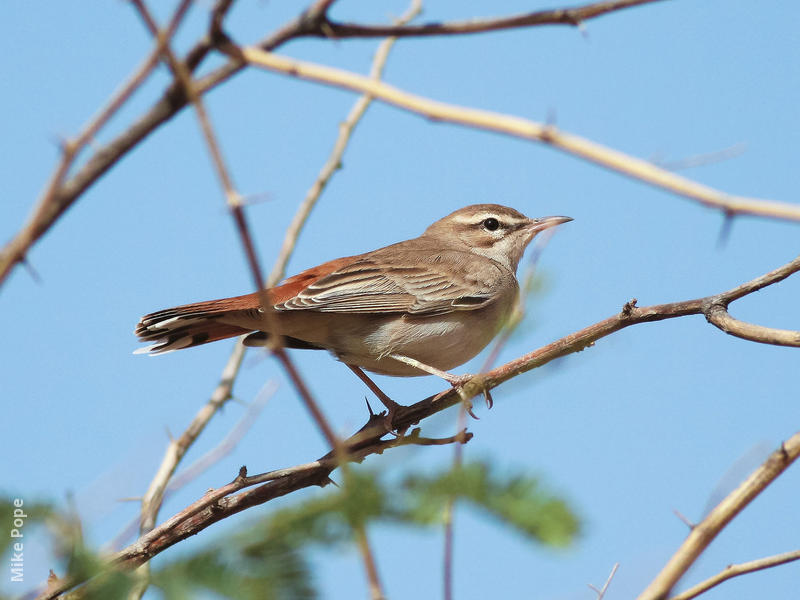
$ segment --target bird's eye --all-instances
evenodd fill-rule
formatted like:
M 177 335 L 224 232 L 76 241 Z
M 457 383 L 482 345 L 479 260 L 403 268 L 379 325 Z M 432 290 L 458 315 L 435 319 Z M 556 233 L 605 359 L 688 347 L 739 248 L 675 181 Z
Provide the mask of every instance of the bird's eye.
M 496 218 L 491 217 L 482 221 L 482 225 L 486 230 L 491 231 L 495 231 L 499 228 L 500 224 Z

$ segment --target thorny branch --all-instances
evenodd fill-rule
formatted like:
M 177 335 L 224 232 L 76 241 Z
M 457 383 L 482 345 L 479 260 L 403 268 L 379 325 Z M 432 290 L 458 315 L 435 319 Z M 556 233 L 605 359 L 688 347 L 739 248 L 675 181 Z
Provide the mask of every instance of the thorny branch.
M 731 578 L 800 560 L 800 550 L 796 550 L 742 563 L 729 565 L 722 571 L 716 575 L 676 595 L 672 596 L 669 600 L 691 600 L 699 595 Z
M 63 214 L 81 195 L 132 149 L 158 128 L 182 110 L 190 101 L 182 82 L 177 79 L 170 84 L 158 101 L 126 130 L 110 142 L 98 148 L 72 177 L 66 178 L 77 154 L 148 76 L 157 63 L 165 45 L 180 22 L 182 15 L 177 13 L 167 29 L 168 35 L 161 38 L 143 66 L 122 93 L 112 99 L 95 124 L 91 122 L 75 140 L 81 143 L 67 143 L 49 184 L 25 225 L 0 251 L 0 285 L 4 282 L 14 267 L 24 261 L 30 248 Z M 257 48 L 268 53 L 295 38 L 334 36 L 338 39 L 372 37 L 475 33 L 514 28 L 556 24 L 578 25 L 586 21 L 606 14 L 659 0 L 624 0 L 596 2 L 570 8 L 542 11 L 520 15 L 473 21 L 423 25 L 416 33 L 410 26 L 396 25 L 385 28 L 333 22 L 326 14 L 334 0 L 317 0 L 298 16 L 259 42 Z M 209 32 L 189 50 L 183 62 L 188 74 L 193 73 L 203 62 L 213 48 L 230 43 L 223 29 L 224 18 L 234 0 L 217 0 L 211 12 Z M 245 64 L 241 57 L 236 56 L 195 83 L 195 93 L 202 95 L 226 81 L 244 68 Z M 771 202 L 772 207 L 761 207 L 782 216 L 789 205 Z M 783 218 L 800 218 L 798 209 Z M 710 197 L 728 197 L 711 189 Z M 754 213 L 734 206 L 732 212 Z M 616 158 L 626 161 L 629 157 L 621 155 Z
M 247 477 L 247 469 L 242 467 L 237 477 L 227 485 L 208 491 L 204 496 L 140 538 L 133 544 L 112 556 L 107 563 L 108 568 L 133 569 L 180 541 L 197 533 L 215 522 L 249 508 L 306 487 L 327 485 L 330 481 L 329 475 L 342 464 L 335 451 L 331 451 L 317 461 Z M 405 436 L 382 440 L 386 430 L 382 415 L 374 415 L 360 431 L 342 443 L 350 462 L 360 462 L 368 455 L 382 453 L 391 448 L 409 445 L 445 445 L 454 443 L 465 444 L 472 438 L 472 434 L 463 431 L 454 436 L 446 438 L 429 438 L 420 436 L 417 428 Z M 37 596 L 37 600 L 53 599 L 85 581 L 64 579 L 50 581 L 46 590 Z M 246 489 L 258 485 L 255 489 Z
M 785 442 L 768 457 L 766 461 L 721 502 L 698 524 L 693 528 L 684 542 L 658 575 L 636 600 L 659 600 L 667 597 L 670 591 L 706 548 L 729 522 L 800 456 L 800 431 Z
M 237 226 L 255 284 L 261 295 L 261 302 L 267 325 L 264 330 L 275 330 L 268 323 L 273 316 L 267 296 L 266 287 L 256 254 L 240 195 L 236 191 L 215 135 L 202 97 L 196 92 L 195 83 L 186 65 L 178 61 L 167 43 L 162 51 L 174 75 L 194 107 L 228 205 Z M 335 453 L 344 472 L 347 473 L 347 457 L 340 441 L 334 433 L 327 419 L 322 413 L 278 339 L 271 349 L 290 376 L 304 403 Z M 376 600 L 384 597 L 373 555 L 370 548 L 365 528 L 362 524 L 355 531 L 356 542 L 361 552 L 367 572 L 372 597 Z M 149 573 L 148 562 L 141 566 L 138 581 L 128 598 L 135 600 L 141 597 L 148 584 Z M 152 34 L 157 37 L 161 35 L 156 24 L 142 0 L 132 0 Z M 344 131 L 331 159 L 338 163 L 350 133 Z M 354 125 L 369 105 L 369 98 L 365 98 L 356 108 L 351 118 Z M 323 186 L 317 186 L 304 204 L 306 216 L 313 205 Z M 385 61 L 392 42 L 388 41 L 376 59 L 378 73 Z M 281 256 L 289 254 L 297 237 L 288 239 Z M 413 4 L 406 18 L 411 20 L 419 11 L 419 2 Z M 142 534 L 147 533 L 153 526 L 142 518 Z M 332 171 L 327 174 L 323 170 L 323 176 L 330 178 Z M 244 351 L 240 343 L 235 351 Z M 214 22 L 212 27 L 219 27 L 219 22 Z M 330 3 L 320 7 L 324 10 Z
M 327 37 L 414 36 L 462 34 L 547 24 L 579 25 L 584 21 L 610 12 L 659 0 L 618 0 L 502 18 L 412 26 L 404 25 L 380 26 L 338 23 L 328 18 L 327 11 L 335 0 L 317 0 L 306 11 L 262 41 L 256 49 L 233 47 L 223 30 L 223 21 L 234 0 L 218 0 L 211 12 L 209 33 L 194 45 L 182 62 L 169 51 L 169 43 L 191 2 L 183 0 L 163 32 L 148 23 L 156 38 L 156 45 L 142 66 L 74 140 L 65 142 L 60 162 L 28 222 L 0 253 L 0 284 L 24 257 L 34 243 L 103 174 L 149 134 L 193 101 L 203 124 L 208 124 L 200 97 L 242 69 L 246 60 L 298 76 L 308 75 L 313 79 L 354 89 L 389 102 L 395 92 L 422 103 L 424 109 L 434 106 L 445 107 L 445 113 L 419 111 L 427 116 L 500 131 L 517 135 L 524 129 L 530 137 L 733 214 L 750 214 L 800 220 L 800 208 L 785 204 L 730 196 L 663 171 L 647 163 L 547 126 L 502 115 L 489 127 L 484 115 L 473 123 L 468 116 L 483 112 L 447 106 L 410 95 L 380 83 L 349 73 L 330 75 L 335 70 L 297 62 L 268 53 L 291 39 L 307 36 Z M 789 276 L 800 268 L 799 258 L 781 268 L 717 296 L 664 305 L 640 308 L 630 301 L 618 315 L 566 337 L 485 374 L 476 376 L 465 385 L 467 396 L 482 393 L 523 372 L 590 345 L 605 336 L 633 324 L 702 313 L 708 321 L 729 334 L 764 343 L 800 346 L 800 333 L 744 323 L 727 314 L 728 303 Z M 232 483 L 210 493 L 115 556 L 112 563 L 129 568 L 139 565 L 173 544 L 234 513 L 303 487 L 327 484 L 329 474 L 342 463 L 333 452 L 315 462 L 254 477 L 242 473 Z M 161 99 L 122 135 L 96 151 L 72 177 L 67 178 L 77 156 L 152 72 L 160 56 L 165 56 L 176 77 Z M 465 432 L 444 440 L 429 440 L 416 434 L 384 441 L 385 424 L 371 419 L 357 435 L 344 442 L 349 460 L 360 460 L 371 454 L 408 443 L 426 444 L 463 442 L 470 438 Z M 394 427 L 405 428 L 460 401 L 457 391 L 420 401 L 397 412 L 393 421 Z M 197 82 L 190 76 L 214 48 L 224 48 L 230 55 L 229 62 Z M 55 582 L 42 597 L 52 597 L 81 582 Z M 228 178 L 224 190 L 235 215 L 241 204 Z M 247 250 L 254 273 L 258 273 L 253 247 Z M 237 218 L 243 239 L 248 239 L 242 218 Z M 453 117 L 450 110 L 467 111 Z M 745 496 L 742 506 L 753 498 Z M 698 544 L 693 551 L 703 551 Z
M 392 425 L 397 431 L 407 429 L 427 418 L 462 401 L 462 397 L 473 397 L 523 373 L 544 365 L 556 359 L 592 346 L 598 340 L 631 325 L 687 316 L 703 314 L 713 306 L 725 305 L 782 280 L 800 270 L 800 256 L 786 265 L 717 295 L 685 301 L 639 308 L 633 300 L 626 303 L 620 313 L 553 342 L 481 375 L 476 375 L 465 383 L 462 390 L 455 389 L 429 397 L 407 407 L 400 407 L 392 419 Z M 221 520 L 248 508 L 307 487 L 327 485 L 331 472 L 340 464 L 338 458 L 331 452 L 316 461 L 251 477 L 244 472 L 228 485 L 208 492 L 205 496 L 157 527 L 111 558 L 108 565 L 129 569 L 144 563 L 167 548 Z M 792 438 L 750 478 L 712 512 L 704 523 L 713 517 L 714 529 L 702 528 L 702 548 L 694 540 L 691 549 L 698 554 L 720 529 L 800 454 L 800 432 Z M 384 440 L 386 425 L 383 416 L 375 415 L 352 437 L 342 442 L 349 460 L 358 462 L 373 454 L 378 454 L 397 446 L 419 442 L 418 431 L 409 436 Z M 49 588 L 39 599 L 53 598 L 82 581 L 63 581 Z M 450 443 L 468 439 L 460 433 L 439 443 Z M 695 528 L 688 539 L 696 540 Z M 665 594 L 675 580 L 667 588 L 659 584 Z M 680 567 L 685 569 L 688 565 L 681 561 Z M 787 458 L 774 458 L 779 454 Z M 646 595 L 641 598 L 659 597 Z
M 195 417 L 180 437 L 171 441 L 159 468 L 142 500 L 141 528 L 142 532 L 149 531 L 153 527 L 169 481 L 186 452 L 191 446 L 216 412 L 224 405 L 231 396 L 233 383 L 236 377 L 244 355 L 244 347 L 237 344 L 234 352 L 230 357 L 224 368 L 219 382 L 207 403 L 198 412 Z
M 245 411 L 234 426 L 219 443 L 169 479 L 168 484 L 162 494 L 162 502 L 166 500 L 170 494 L 182 488 L 188 483 L 194 480 L 211 466 L 218 463 L 220 459 L 229 454 L 255 422 L 262 409 L 275 392 L 279 384 L 271 380 L 265 384 L 252 402 L 248 404 Z M 122 548 L 135 536 L 141 521 L 141 515 L 133 518 L 107 546 L 109 551 L 116 551 Z M 162 463 L 169 460 L 168 456 L 172 451 L 173 440 L 165 453 Z M 237 352 L 236 347 L 227 362 L 229 363 Z M 195 428 L 195 419 L 187 429 Z M 206 410 L 207 404 L 201 411 Z
M 227 204 L 234 213 L 241 229 L 246 227 L 243 214 L 240 201 L 214 135 L 202 97 L 195 90 L 195 85 L 190 71 L 185 64 L 179 61 L 172 51 L 170 44 L 167 42 L 159 45 L 162 54 L 175 78 L 194 107 L 216 171 L 223 188 Z M 221 403 L 214 403 L 213 400 L 207 404 L 182 437 L 183 446 L 172 446 L 173 452 L 168 451 L 157 474 L 148 490 L 142 503 L 140 533 L 145 534 L 153 528 L 157 514 L 161 506 L 166 485 L 186 450 L 194 441 L 220 407 Z M 128 600 L 140 600 L 149 585 L 150 575 L 150 563 L 146 562 L 137 569 L 135 582 L 128 596 Z M 228 392 L 222 402 L 230 396 L 230 390 L 244 355 L 244 347 L 238 343 L 227 363 L 231 370 L 227 386 L 223 383 L 219 387 L 228 387 L 222 393 Z M 139 13 L 151 34 L 158 40 L 164 39 L 164 35 L 159 29 L 143 0 L 132 0 L 132 3 Z M 246 250 L 251 251 L 253 246 L 245 244 Z M 188 5 L 191 1 L 183 0 L 182 4 Z
M 146 80 L 158 64 L 163 49 L 169 42 L 182 21 L 190 2 L 184 0 L 178 7 L 163 35 L 158 38 L 155 47 L 126 83 L 114 94 L 108 102 L 84 127 L 74 139 L 65 141 L 61 144 L 62 156 L 28 222 L 0 252 L 0 284 L 4 281 L 15 264 L 24 261 L 27 250 L 64 212 L 80 194 L 122 156 L 122 152 L 116 152 L 109 146 L 99 149 L 79 173 L 86 172 L 89 167 L 103 163 L 103 168 L 95 172 L 88 184 L 71 193 L 67 191 L 75 183 L 76 178 L 67 179 L 68 173 L 82 150 L 92 142 L 100 130 Z M 124 135 L 129 136 L 131 142 L 125 150 L 129 149 L 142 138 L 136 136 L 133 126 Z
M 240 47 L 226 42 L 219 47 L 228 54 L 252 65 L 294 77 L 362 93 L 367 93 L 386 103 L 431 119 L 499 133 L 523 139 L 537 141 L 601 166 L 698 202 L 707 207 L 721 210 L 727 215 L 739 214 L 800 221 L 800 205 L 732 195 L 724 193 L 661 168 L 648 161 L 634 157 L 579 136 L 560 130 L 553 125 L 534 121 L 515 116 L 439 102 L 351 72 L 267 52 L 257 47 Z
M 412 37 L 480 33 L 514 28 L 544 25 L 560 25 L 581 26 L 584 21 L 627 8 L 655 2 L 662 0 L 614 0 L 567 8 L 537 11 L 502 18 L 480 18 L 460 21 L 403 26 L 371 25 L 337 22 L 327 19 L 325 29 L 330 37 L 372 37 L 379 36 Z
M 343 155 L 353 131 L 373 101 L 372 95 L 364 94 L 357 99 L 346 118 L 339 126 L 339 132 L 332 151 L 298 209 L 286 231 L 280 251 L 268 280 L 268 285 L 273 286 L 283 278 L 290 253 L 297 241 L 300 231 L 334 173 L 340 168 Z M 378 81 L 382 76 L 385 65 L 396 38 L 383 40 L 374 54 L 369 77 Z M 398 19 L 398 23 L 404 23 L 413 19 L 421 10 L 421 0 L 414 0 L 408 11 Z

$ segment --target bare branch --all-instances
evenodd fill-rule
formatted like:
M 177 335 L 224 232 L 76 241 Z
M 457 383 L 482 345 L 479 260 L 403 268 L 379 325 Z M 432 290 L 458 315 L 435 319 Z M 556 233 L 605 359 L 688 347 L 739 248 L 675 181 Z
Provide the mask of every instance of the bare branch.
M 340 123 L 339 132 L 332 151 L 298 209 L 286 231 L 282 246 L 267 283 L 271 286 L 276 284 L 283 278 L 290 254 L 299 236 L 300 231 L 334 173 L 340 168 L 343 155 L 354 129 L 372 102 L 372 95 L 364 94 L 355 102 L 344 122 Z M 374 55 L 369 77 L 376 80 L 381 78 L 388 57 L 396 38 L 389 38 L 381 42 Z M 405 23 L 413 19 L 421 11 L 421 0 L 414 0 L 408 11 L 398 19 L 398 23 Z
M 731 335 L 751 341 L 776 345 L 796 347 L 800 347 L 800 331 L 779 329 L 757 325 L 745 322 L 732 317 L 724 306 L 714 304 L 706 313 L 708 321 L 723 331 Z
M 343 464 L 332 450 L 316 461 L 248 477 L 246 468 L 242 467 L 239 474 L 231 483 L 216 489 L 209 490 L 204 496 L 140 538 L 133 544 L 109 558 L 106 567 L 132 569 L 148 561 L 154 556 L 182 540 L 195 534 L 217 521 L 251 507 L 300 489 L 313 486 L 325 486 L 330 482 L 329 474 Z M 342 443 L 349 461 L 359 462 L 369 455 L 382 453 L 392 448 L 408 445 L 441 445 L 453 443 L 464 444 L 472 438 L 472 434 L 462 431 L 453 437 L 438 439 L 421 437 L 416 429 L 409 435 L 383 440 L 379 439 L 385 434 L 384 419 L 379 415 L 374 415 L 361 430 Z M 51 600 L 86 580 L 62 578 L 51 584 L 38 596 L 36 600 Z M 258 484 L 256 489 L 245 490 Z
M 221 458 L 230 453 L 237 444 L 255 422 L 257 417 L 267 402 L 275 392 L 278 386 L 276 382 L 270 380 L 261 390 L 253 401 L 248 404 L 245 411 L 231 430 L 218 444 L 172 477 L 163 493 L 163 501 L 167 500 L 172 492 L 176 491 L 195 479 L 212 465 L 217 463 Z M 142 517 L 133 519 L 107 546 L 110 551 L 118 551 L 133 537 L 137 530 Z M 142 498 L 120 499 L 120 501 L 134 500 L 141 503 Z M 227 361 L 230 362 L 238 350 L 235 346 L 234 351 Z
M 598 589 L 596 586 L 589 584 L 590 589 L 591 589 L 595 592 L 597 596 L 597 600 L 603 600 L 614 577 L 619 567 L 619 563 L 615 563 L 607 579 L 602 588 Z
M 0 251 L 0 285 L 4 282 L 15 265 L 23 263 L 30 248 L 80 196 L 126 154 L 155 130 L 174 116 L 188 104 L 188 98 L 179 82 L 173 82 L 157 102 L 125 131 L 110 142 L 96 150 L 79 171 L 68 180 L 64 180 L 68 168 L 57 167 L 48 189 L 39 201 L 36 209 L 23 227 Z M 259 43 L 259 48 L 266 51 L 274 50 L 288 41 L 299 37 L 329 35 L 331 25 L 326 13 L 333 0 L 317 0 L 303 13 L 268 36 Z M 233 0 L 218 0 L 211 12 L 210 33 L 195 44 L 187 54 L 184 63 L 191 73 L 203 62 L 211 48 L 226 38 L 221 30 L 222 21 Z M 201 95 L 226 81 L 241 70 L 245 63 L 239 58 L 233 58 L 196 83 L 196 92 Z M 579 22 L 617 10 L 644 3 L 649 0 L 619 0 L 615 2 L 599 2 L 561 11 L 580 15 Z M 156 64 L 161 51 L 157 47 L 149 56 Z M 337 34 L 338 39 L 348 37 L 341 29 Z M 383 37 L 384 33 L 374 32 L 376 36 Z M 559 10 L 542 12 L 556 14 Z M 528 25 L 550 24 L 532 22 Z M 516 27 L 529 26 L 520 22 Z
M 303 402 L 332 449 L 332 453 L 336 460 L 336 466 L 342 467 L 347 484 L 348 474 L 349 448 L 334 433 L 329 421 L 324 415 L 308 389 L 305 383 L 284 349 L 280 348 L 274 353 L 289 375 Z M 384 598 L 375 560 L 366 533 L 366 528 L 362 522 L 355 525 L 355 541 L 361 555 L 365 568 L 372 600 L 380 600 Z
M 473 397 L 518 375 L 590 346 L 600 339 L 631 325 L 703 313 L 713 300 L 730 302 L 781 280 L 800 269 L 800 257 L 782 267 L 716 296 L 639 308 L 630 300 L 619 314 L 564 337 L 484 374 L 476 376 L 466 382 L 461 390 L 454 389 L 429 397 L 410 406 L 400 406 L 392 419 L 392 428 L 403 431 L 426 418 L 459 403 L 463 397 Z M 216 522 L 251 507 L 306 487 L 327 485 L 332 470 L 343 464 L 333 451 L 316 461 L 247 478 L 245 471 L 230 484 L 209 492 L 202 498 L 140 538 L 133 544 L 112 557 L 109 564 L 127 568 L 135 568 L 174 544 L 201 531 Z M 641 599 L 663 597 L 717 532 L 800 454 L 800 432 L 793 437 L 744 483 L 713 510 L 706 519 L 692 530 L 685 545 L 664 571 Z M 348 461 L 361 461 L 366 457 L 409 442 L 404 438 L 381 440 L 387 431 L 383 416 L 373 415 L 361 430 L 341 443 Z M 61 580 L 58 586 L 50 588 L 38 598 L 52 598 L 82 582 Z M 452 441 L 466 440 L 459 433 Z M 651 594 L 652 590 L 660 590 L 661 596 Z
M 234 352 L 229 358 L 224 368 L 219 382 L 209 400 L 200 410 L 180 437 L 171 441 L 159 467 L 142 501 L 141 530 L 143 534 L 153 527 L 163 499 L 164 492 L 172 475 L 185 454 L 214 415 L 225 403 L 231 396 L 233 383 L 238 373 L 244 354 L 244 345 L 236 344 Z
M 568 153 L 652 185 L 696 201 L 705 206 L 723 211 L 727 214 L 738 214 L 800 221 L 800 205 L 739 196 L 730 195 L 670 172 L 644 160 L 623 153 L 581 137 L 559 130 L 553 126 L 509 115 L 438 102 L 352 72 L 294 59 L 264 51 L 257 47 L 237 47 L 227 44 L 220 47 L 229 55 L 265 69 L 303 79 L 362 93 L 367 93 L 384 102 L 431 119 L 491 131 L 547 144 Z
M 100 130 L 146 80 L 157 65 L 163 49 L 167 45 L 182 21 L 192 0 L 182 0 L 164 32 L 156 41 L 155 47 L 122 87 L 114 93 L 106 105 L 88 122 L 74 139 L 63 142 L 61 159 L 27 223 L 7 245 L 0 252 L 0 284 L 5 279 L 10 271 L 17 263 L 24 262 L 26 253 L 30 247 L 71 204 L 74 199 L 63 194 L 66 176 L 80 152 L 92 141 Z
M 800 256 L 782 267 L 721 294 L 704 298 L 646 307 L 637 307 L 635 299 L 625 304 L 622 311 L 618 314 L 544 346 L 487 373 L 473 378 L 475 382 L 472 387 L 475 394 L 480 393 L 482 386 L 491 388 L 520 374 L 546 364 L 555 359 L 591 346 L 598 340 L 626 327 L 636 324 L 692 315 L 701 314 L 715 304 L 721 302 L 730 302 L 777 282 L 800 270 Z
M 443 577 L 444 600 L 452 600 L 454 596 L 453 591 L 453 583 L 454 579 L 453 572 L 454 540 L 454 517 L 455 501 L 451 497 L 445 506 L 444 523 Z M 459 408 L 457 420 L 457 430 L 460 435 L 466 432 L 466 419 L 469 408 L 467 402 L 462 402 Z M 454 470 L 463 464 L 463 442 L 454 446 L 453 465 Z
M 669 600 L 691 600 L 712 588 L 729 579 L 745 574 L 778 566 L 795 561 L 800 560 L 800 550 L 788 552 L 743 563 L 730 565 L 716 575 L 704 581 L 681 593 L 671 597 Z
M 180 82 L 190 100 L 194 106 L 228 205 L 236 223 L 260 300 L 265 322 L 264 331 L 277 331 L 277 327 L 271 327 L 270 322 L 274 317 L 273 308 L 269 300 L 266 286 L 255 250 L 240 195 L 236 191 L 211 125 L 202 97 L 197 93 L 190 73 L 187 68 L 176 60 L 169 47 L 165 46 L 164 52 L 176 77 Z M 289 375 L 301 398 L 332 448 L 339 462 L 346 472 L 347 457 L 341 442 L 334 433 L 328 421 L 313 398 L 299 373 L 282 346 L 281 336 L 273 335 L 270 342 L 270 347 Z M 373 554 L 370 548 L 364 525 L 359 523 L 354 530 L 355 540 L 363 559 L 373 600 L 380 600 L 383 595 Z M 332 4 L 333 0 L 322 0 L 316 4 L 323 13 Z M 146 12 L 144 6 L 140 5 L 142 12 Z
M 721 502 L 696 526 L 692 529 L 684 542 L 656 577 L 639 596 L 637 600 L 655 600 L 665 598 L 670 591 L 722 529 L 789 466 L 800 456 L 800 432 L 798 432 L 771 454 L 766 461 Z
M 762 276 L 746 282 L 723 294 L 707 298 L 703 310 L 707 320 L 728 334 L 755 342 L 796 347 L 800 346 L 800 332 L 791 330 L 776 329 L 747 323 L 736 319 L 729 315 L 727 310 L 730 303 L 744 296 L 774 283 L 781 281 L 798 270 L 799 258 Z
M 422 24 L 410 26 L 366 25 L 328 21 L 326 29 L 332 37 L 381 37 L 385 36 L 410 37 L 481 33 L 507 29 L 546 25 L 563 25 L 578 26 L 587 20 L 624 9 L 651 3 L 662 0 L 615 0 L 587 4 L 575 7 L 538 11 L 505 17 L 493 18 L 482 18 L 451 22 Z M 322 31 L 315 35 L 324 36 L 326 32 Z
M 224 160 L 205 107 L 202 97 L 196 92 L 190 69 L 183 63 L 179 61 L 167 41 L 160 45 L 161 51 L 177 81 L 194 107 L 215 169 L 225 195 L 226 203 L 231 210 L 237 223 L 258 287 L 261 291 L 262 303 L 265 307 L 269 307 L 254 249 L 248 233 L 240 196 L 234 188 L 232 179 Z M 179 455 L 168 451 L 156 476 L 142 503 L 142 519 L 140 529 L 142 534 L 149 532 L 155 524 L 156 515 L 162 503 L 164 490 L 180 459 L 222 404 L 210 404 L 206 406 L 207 414 L 196 420 L 199 427 L 194 435 L 186 437 L 188 444 Z M 139 567 L 135 583 L 128 595 L 129 600 L 137 600 L 143 596 L 149 584 L 150 576 L 150 563 L 146 562 Z M 143 0 L 131 0 L 150 31 L 158 41 L 165 37 L 154 20 Z M 229 365 L 235 364 L 232 375 L 229 379 L 231 386 L 244 354 L 244 346 L 240 341 L 229 358 Z M 215 14 L 214 26 L 219 26 L 221 7 Z M 269 321 L 271 314 L 268 308 L 264 311 L 265 320 Z M 229 389 L 222 402 L 230 396 Z
M 126 154 L 146 137 L 187 105 L 188 99 L 179 82 L 173 82 L 155 104 L 125 131 L 108 144 L 101 146 L 71 178 L 65 180 L 72 158 L 68 161 L 62 160 L 57 167 L 45 192 L 38 202 L 35 210 L 21 230 L 0 250 L 0 285 L 4 282 L 16 264 L 23 263 L 29 249 L 62 215 L 82 194 Z M 84 130 L 77 138 L 85 145 L 142 83 L 158 62 L 165 45 L 171 36 L 164 36 L 128 83 Z M 317 21 L 324 16 L 324 12 L 317 14 L 316 6 L 330 3 L 319 0 L 309 10 L 262 41 L 261 48 L 272 49 L 303 33 L 313 23 L 304 18 L 305 14 L 316 15 Z M 212 35 L 196 43 L 188 54 L 184 65 L 190 70 L 197 68 L 212 47 Z M 242 68 L 240 63 L 231 61 L 214 72 L 214 86 L 223 82 Z M 212 27 L 218 26 L 231 4 L 232 0 L 219 0 L 212 12 Z M 182 1 L 167 29 L 174 32 L 182 19 L 182 7 L 192 2 Z M 65 155 L 77 153 L 69 142 L 65 146 Z M 201 88 L 201 94 L 208 90 L 208 86 Z

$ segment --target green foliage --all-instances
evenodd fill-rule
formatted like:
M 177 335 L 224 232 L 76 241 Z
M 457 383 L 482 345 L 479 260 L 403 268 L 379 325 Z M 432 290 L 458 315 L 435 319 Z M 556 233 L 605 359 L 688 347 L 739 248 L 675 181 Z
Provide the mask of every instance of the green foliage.
M 174 561 L 153 573 L 152 584 L 159 587 L 167 600 L 187 600 L 197 597 L 199 590 L 211 591 L 219 597 L 241 600 L 252 600 L 311 599 L 316 597 L 309 569 L 300 552 L 276 539 L 258 539 L 249 532 L 244 532 L 184 559 Z
M 541 543 L 556 546 L 564 546 L 570 543 L 578 532 L 579 522 L 563 500 L 541 491 L 537 480 L 527 475 L 505 476 L 491 472 L 489 464 L 474 462 L 434 476 L 413 476 L 407 479 L 404 485 L 407 492 L 409 516 L 411 520 L 421 523 L 439 523 L 443 518 L 446 505 L 450 502 L 465 501 L 495 516 L 518 532 Z
M 400 524 L 429 526 L 442 523 L 449 502 L 465 502 L 497 518 L 520 534 L 547 545 L 564 546 L 573 540 L 579 529 L 578 519 L 569 509 L 565 501 L 542 490 L 536 479 L 526 475 L 504 475 L 485 463 L 475 462 L 431 476 L 410 476 L 399 485 L 389 489 L 369 472 L 349 472 L 344 486 L 315 498 L 275 512 L 254 528 L 254 534 L 265 540 L 279 540 L 294 547 L 314 543 L 328 546 L 352 540 L 354 527 L 377 521 L 389 521 Z
M 292 545 L 297 546 L 307 543 L 318 543 L 329 545 L 352 540 L 352 533 L 355 527 L 386 516 L 391 509 L 387 502 L 387 494 L 373 475 L 367 472 L 359 472 L 349 469 L 343 485 L 329 490 L 323 495 L 275 512 L 261 524 L 261 531 L 265 537 L 281 539 Z
M 101 600 L 122 599 L 127 597 L 129 592 L 134 584 L 134 579 L 131 573 L 116 571 L 106 572 L 79 588 L 80 592 L 78 597 L 82 600 Z M 93 566 L 99 566 L 96 555 L 92 560 Z M 90 572 L 94 574 L 100 573 L 96 570 Z
M 342 485 L 317 492 L 309 492 L 312 497 L 275 511 L 238 532 L 230 533 L 187 556 L 154 565 L 151 582 L 167 600 L 186 600 L 210 593 L 213 597 L 248 600 L 311 599 L 317 597 L 311 570 L 303 554 L 312 546 L 333 547 L 342 543 L 352 543 L 356 529 L 378 522 L 389 522 L 414 526 L 435 526 L 442 523 L 451 503 L 465 503 L 498 519 L 515 531 L 539 543 L 561 547 L 572 541 L 578 529 L 577 520 L 562 500 L 541 490 L 537 479 L 524 475 L 507 475 L 486 463 L 475 462 L 430 476 L 414 475 L 395 485 L 383 484 L 376 474 L 350 467 L 342 475 Z M 39 521 L 47 517 L 68 577 L 87 578 L 101 571 L 101 559 L 83 544 L 80 523 L 73 517 L 58 516 L 48 505 L 25 506 L 30 518 Z M 135 581 L 130 573 L 106 572 L 81 588 L 82 597 L 88 599 L 124 598 Z M 0 501 L 0 519 L 13 515 L 13 505 Z
M 102 560 L 90 549 L 83 544 L 81 525 L 74 515 L 62 514 L 49 503 L 25 501 L 21 508 L 16 506 L 13 497 L 0 498 L 0 522 L 14 524 L 14 519 L 23 519 L 23 540 L 29 538 L 33 531 L 33 525 L 46 523 L 50 530 L 56 551 L 65 565 L 63 575 L 68 579 L 86 580 L 102 571 Z M 81 598 L 89 600 L 125 597 L 132 584 L 132 577 L 126 572 L 109 572 L 81 588 Z M 16 539 L 9 536 L 1 541 L 0 553 L 7 553 Z M 25 516 L 21 517 L 15 510 L 23 512 Z
M 562 500 L 542 491 L 536 480 L 524 475 L 507 476 L 496 472 L 486 463 L 473 463 L 432 476 L 411 476 L 398 486 L 387 487 L 374 473 L 349 469 L 340 487 L 331 487 L 309 499 L 275 511 L 226 540 L 196 554 L 163 567 L 154 574 L 153 581 L 170 600 L 189 599 L 201 588 L 225 598 L 249 599 L 315 598 L 316 594 L 309 568 L 303 557 L 303 551 L 315 545 L 329 548 L 352 541 L 355 528 L 385 521 L 416 526 L 434 526 L 442 523 L 448 502 L 465 502 L 498 518 L 519 533 L 544 544 L 562 546 L 570 542 L 578 530 L 577 520 Z

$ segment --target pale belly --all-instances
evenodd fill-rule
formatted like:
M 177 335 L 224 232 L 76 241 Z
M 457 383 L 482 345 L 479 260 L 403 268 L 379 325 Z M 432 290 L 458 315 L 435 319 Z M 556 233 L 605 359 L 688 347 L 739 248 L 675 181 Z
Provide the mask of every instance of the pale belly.
M 498 302 L 491 306 L 473 311 L 459 311 L 445 315 L 420 318 L 407 315 L 401 318 L 377 318 L 358 335 L 332 336 L 330 350 L 342 361 L 375 373 L 396 376 L 419 376 L 429 374 L 389 357 L 392 353 L 405 356 L 440 370 L 447 371 L 461 365 L 475 356 L 489 344 L 502 327 L 509 312 L 510 303 Z
M 488 306 L 472 310 L 454 311 L 443 315 L 421 316 L 391 314 L 383 316 L 346 313 L 294 312 L 277 313 L 277 321 L 281 334 L 295 338 L 328 350 L 341 361 L 375 373 L 396 376 L 420 376 L 429 374 L 388 356 L 394 354 L 404 356 L 440 370 L 447 371 L 461 365 L 474 357 L 489 344 L 503 326 L 516 300 L 516 287 Z M 251 328 L 252 323 L 231 323 Z

